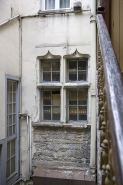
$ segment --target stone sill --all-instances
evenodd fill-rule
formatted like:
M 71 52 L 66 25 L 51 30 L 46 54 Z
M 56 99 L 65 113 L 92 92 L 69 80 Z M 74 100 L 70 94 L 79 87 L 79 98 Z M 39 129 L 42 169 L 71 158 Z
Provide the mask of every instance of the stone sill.
M 90 87 L 90 83 L 85 81 L 81 81 L 83 82 L 68 82 L 63 85 L 64 88 L 72 88 L 81 87 L 79 88 L 84 87 Z M 62 85 L 61 83 L 57 83 L 56 81 L 56 83 L 52 83 L 51 81 L 51 83 L 47 82 L 46 83 L 42 82 L 44 83 L 39 83 L 37 84 L 37 88 L 44 88 L 42 87 L 47 88 L 55 88 L 63 86 Z
M 87 171 L 83 170 L 71 170 L 63 169 L 65 170 L 55 169 L 56 170 L 50 169 L 42 169 L 38 167 L 34 170 L 34 172 L 33 177 L 35 181 L 36 179 L 34 178 L 49 178 L 58 180 L 59 179 L 63 179 L 68 181 L 64 184 L 66 185 L 67 184 L 85 184 L 85 179 L 87 182 L 87 184 L 91 184 L 91 185 L 93 184 L 94 185 L 96 180 L 95 176 L 90 172 L 91 173 L 86 173 L 90 170 Z M 71 180 L 73 181 L 74 179 L 74 182 L 72 183 L 67 180 Z M 55 184 L 57 184 L 56 182 Z
M 74 13 L 74 12 L 73 8 L 60 8 L 58 9 L 53 9 L 43 10 L 39 10 L 38 14 L 46 14 L 46 15 L 50 13 L 51 13 L 54 14 L 52 13 L 57 14 L 61 14 L 70 13 Z
M 81 81 L 83 82 L 69 82 L 65 83 L 64 87 L 67 88 L 73 88 L 76 87 L 74 88 L 79 87 L 90 87 L 90 83 L 85 81 Z
M 55 87 L 53 88 L 61 87 L 63 85 L 60 83 L 55 82 L 57 83 L 50 83 L 46 82 L 48 83 L 41 83 L 37 84 L 37 88 L 43 88 L 41 87 L 49 88 L 53 87 L 51 88 Z
M 53 122 L 36 122 L 31 125 L 34 127 L 54 127 L 69 128 L 74 128 L 79 129 L 77 128 L 82 129 L 83 129 L 87 128 L 91 126 L 91 125 L 87 123 L 89 122 L 82 122 L 81 124 L 79 123 L 74 123 L 76 122 L 72 123 L 67 123 Z

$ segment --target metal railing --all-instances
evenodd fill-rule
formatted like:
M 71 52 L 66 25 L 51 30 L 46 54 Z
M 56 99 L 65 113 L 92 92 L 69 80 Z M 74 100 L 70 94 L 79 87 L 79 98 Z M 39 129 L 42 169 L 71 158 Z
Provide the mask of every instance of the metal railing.
M 103 18 L 100 13 L 97 17 L 98 42 L 98 70 L 97 88 L 98 90 L 98 118 L 99 122 L 100 138 L 100 145 L 101 149 L 100 154 L 100 160 L 101 180 L 101 185 L 123 185 L 123 79 L 117 59 L 114 51 L 112 45 L 108 31 Z

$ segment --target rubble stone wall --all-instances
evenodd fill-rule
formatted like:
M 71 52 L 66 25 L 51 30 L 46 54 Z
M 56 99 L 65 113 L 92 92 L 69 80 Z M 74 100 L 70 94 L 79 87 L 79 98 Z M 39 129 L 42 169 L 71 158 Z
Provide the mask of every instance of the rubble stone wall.
M 73 169 L 77 168 L 85 168 L 89 166 L 90 160 L 90 136 L 91 136 L 89 127 L 81 129 L 69 128 L 39 127 L 34 127 L 33 136 L 33 140 L 35 145 L 36 151 L 34 154 L 33 159 L 33 166 L 36 167 L 36 166 L 44 168 L 69 168 Z

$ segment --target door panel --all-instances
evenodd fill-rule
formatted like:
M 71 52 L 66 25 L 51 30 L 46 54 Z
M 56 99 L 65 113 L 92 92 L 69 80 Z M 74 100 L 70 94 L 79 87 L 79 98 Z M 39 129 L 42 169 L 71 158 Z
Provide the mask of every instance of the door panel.
M 19 178 L 19 124 L 18 120 L 19 106 L 19 80 L 16 80 L 11 78 L 7 78 L 6 83 L 7 83 L 6 87 L 6 184 L 9 185 L 10 185 Z

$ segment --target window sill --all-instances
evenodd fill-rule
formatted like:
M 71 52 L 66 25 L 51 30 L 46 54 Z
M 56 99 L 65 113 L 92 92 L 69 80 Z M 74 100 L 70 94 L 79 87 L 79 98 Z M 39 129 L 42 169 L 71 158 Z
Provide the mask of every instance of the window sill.
M 87 123 L 89 122 L 86 121 L 84 121 L 80 123 L 74 123 L 76 122 L 72 123 L 68 122 L 70 123 L 66 123 L 54 122 L 55 123 L 51 122 L 35 122 L 31 125 L 34 127 L 56 127 L 60 128 L 58 127 L 65 128 L 74 128 L 79 129 L 77 128 L 82 129 L 84 129 L 90 127 L 91 125 Z
M 50 83 L 47 82 L 45 83 L 41 83 L 37 84 L 37 88 L 42 88 L 43 87 L 47 88 L 51 88 L 55 87 L 53 88 L 60 87 L 62 86 L 62 84 L 57 82 L 54 83 L 50 82 L 52 83 L 48 82 Z
M 41 14 L 45 15 L 54 14 L 61 14 L 70 13 L 74 13 L 74 10 L 71 8 L 62 8 L 60 9 L 55 9 L 43 10 L 39 10 L 38 14 L 40 14 L 41 16 Z
M 88 82 L 82 81 L 84 82 L 69 82 L 65 83 L 64 87 L 68 88 L 73 87 L 71 88 L 76 87 L 74 88 L 79 87 L 90 87 L 90 83 Z

